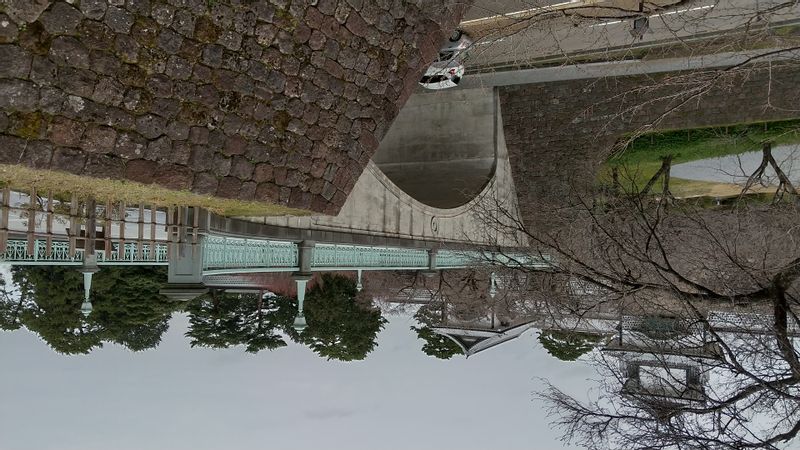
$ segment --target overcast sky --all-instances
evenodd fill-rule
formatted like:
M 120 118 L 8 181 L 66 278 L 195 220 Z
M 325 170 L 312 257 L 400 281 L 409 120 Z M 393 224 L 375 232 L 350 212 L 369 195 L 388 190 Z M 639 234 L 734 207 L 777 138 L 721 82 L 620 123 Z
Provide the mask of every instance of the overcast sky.
M 563 449 L 549 425 L 542 406 L 532 400 L 532 393 L 542 386 L 536 377 L 549 377 L 572 393 L 585 392 L 595 371 L 583 363 L 563 363 L 551 357 L 538 345 L 535 331 L 529 331 L 520 338 L 472 357 L 440 361 L 423 354 L 408 317 L 393 317 L 379 337 L 379 346 L 365 361 L 348 363 L 323 360 L 304 347 L 290 343 L 288 348 L 249 356 L 240 347 L 226 350 L 191 349 L 183 334 L 187 326 L 186 316 L 175 316 L 159 348 L 136 354 L 116 345 L 107 345 L 87 356 L 61 356 L 27 330 L 0 333 L 0 448 L 4 450 L 91 449 L 284 449 L 338 448 L 347 449 Z

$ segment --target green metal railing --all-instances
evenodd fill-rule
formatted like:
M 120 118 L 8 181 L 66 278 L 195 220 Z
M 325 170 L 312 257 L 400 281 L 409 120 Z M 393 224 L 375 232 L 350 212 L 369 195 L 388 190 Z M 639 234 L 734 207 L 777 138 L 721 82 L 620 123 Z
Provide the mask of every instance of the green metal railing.
M 294 242 L 249 239 L 207 235 L 202 237 L 199 245 L 202 256 L 202 267 L 204 272 L 226 273 L 243 272 L 278 272 L 299 270 L 299 245 Z M 314 246 L 311 261 L 311 271 L 358 270 L 422 270 L 431 268 L 430 253 L 425 249 L 361 246 L 318 243 Z M 0 262 L 27 265 L 81 265 L 84 258 L 84 249 L 76 249 L 71 256 L 69 242 L 52 240 L 48 251 L 47 241 L 38 239 L 33 241 L 30 252 L 27 240 L 14 239 L 7 241 L 5 253 L 0 256 Z M 532 268 L 545 269 L 552 267 L 550 259 L 521 254 L 504 254 L 486 251 L 458 250 L 442 250 L 436 252 L 433 269 L 453 269 L 487 265 L 524 266 Z M 97 251 L 97 262 L 101 265 L 167 265 L 169 261 L 168 243 L 111 243 L 111 252 Z
M 383 269 L 406 270 L 424 269 L 428 267 L 428 252 L 423 249 L 415 249 L 359 246 L 324 244 L 317 244 L 314 248 L 311 268 L 318 270 L 332 270 L 365 269 L 378 270 Z
M 205 236 L 202 240 L 203 264 L 203 270 L 240 269 L 273 269 L 272 271 L 298 270 L 298 248 L 296 243 L 289 242 L 210 236 Z
M 70 255 L 69 243 L 64 241 L 52 241 L 48 252 L 47 241 L 38 239 L 32 242 L 32 251 L 29 251 L 28 241 L 19 239 L 13 239 L 6 242 L 6 251 L 0 257 L 0 262 L 24 265 L 80 265 L 84 258 L 84 249 L 76 249 L 73 255 Z M 109 265 L 141 264 L 146 265 L 166 265 L 168 261 L 168 252 L 166 243 L 156 243 L 154 246 L 148 243 L 142 245 L 141 253 L 136 242 L 125 243 L 120 250 L 120 244 L 116 243 L 112 244 L 112 251 L 108 254 L 103 251 L 96 251 L 98 264 Z

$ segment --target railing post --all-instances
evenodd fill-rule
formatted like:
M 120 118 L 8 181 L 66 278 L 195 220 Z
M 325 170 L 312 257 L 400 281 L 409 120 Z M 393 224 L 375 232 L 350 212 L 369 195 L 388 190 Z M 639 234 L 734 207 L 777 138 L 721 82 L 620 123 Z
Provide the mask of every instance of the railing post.
M 429 265 L 428 270 L 432 271 L 436 270 L 437 264 L 436 265 L 437 250 L 435 249 L 429 249 L 428 252 L 428 257 Z
M 8 229 L 10 209 L 10 187 L 3 188 L 2 211 L 0 214 L 0 246 L 4 255 L 6 253 L 8 238 Z
M 53 192 L 49 190 L 48 195 L 46 215 L 46 254 L 49 258 L 51 256 L 53 239 L 53 221 L 54 217 L 53 198 Z
M 74 259 L 76 254 L 77 240 L 77 236 L 79 236 L 79 230 L 80 226 L 78 222 L 79 202 L 77 194 L 73 193 L 71 197 L 70 206 L 69 227 L 67 230 L 69 242 L 69 247 L 68 251 L 71 259 Z
M 307 275 L 311 275 L 315 241 L 305 240 L 298 244 L 298 270 L 297 274 Z
M 90 255 L 94 255 L 96 246 L 96 201 L 91 197 L 86 204 L 87 212 L 86 227 L 84 241 L 84 259 Z
M 437 270 L 436 258 L 437 254 L 437 249 L 428 249 L 428 268 L 421 272 L 423 276 L 430 277 L 436 274 Z
M 28 216 L 27 239 L 27 249 L 29 254 L 34 251 L 35 244 L 34 243 L 36 238 L 35 235 L 36 207 L 37 195 L 35 187 L 31 187 L 30 194 L 28 209 Z

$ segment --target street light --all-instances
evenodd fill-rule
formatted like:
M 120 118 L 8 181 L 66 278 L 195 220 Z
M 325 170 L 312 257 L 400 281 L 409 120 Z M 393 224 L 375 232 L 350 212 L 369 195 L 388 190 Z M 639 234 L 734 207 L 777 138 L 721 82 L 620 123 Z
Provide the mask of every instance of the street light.
M 82 266 L 80 267 L 80 271 L 83 275 L 84 295 L 84 299 L 80 309 L 84 317 L 88 317 L 92 313 L 93 307 L 90 298 L 92 279 L 93 274 L 99 271 L 100 269 L 97 264 L 97 256 L 93 253 L 86 252 L 84 255 L 84 260 Z

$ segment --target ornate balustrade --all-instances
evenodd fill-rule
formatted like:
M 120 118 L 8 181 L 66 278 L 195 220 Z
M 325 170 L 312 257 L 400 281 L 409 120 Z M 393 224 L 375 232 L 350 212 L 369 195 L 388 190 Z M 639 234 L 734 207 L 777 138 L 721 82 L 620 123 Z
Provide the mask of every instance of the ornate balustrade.
M 774 332 L 774 323 L 775 319 L 773 315 L 768 314 L 741 312 L 711 311 L 707 318 L 709 325 L 716 330 L 721 331 L 725 331 L 763 333 L 770 333 Z M 800 333 L 800 328 L 794 322 L 790 321 L 787 326 L 788 331 L 793 334 Z
M 113 244 L 113 249 L 108 255 L 104 252 L 97 252 L 97 256 L 98 264 L 116 264 L 139 263 L 149 263 L 168 264 L 168 245 L 165 243 L 157 243 L 153 246 L 148 243 L 143 243 L 140 253 L 137 243 L 125 243 L 121 252 L 119 244 Z
M 84 258 L 84 249 L 75 249 L 74 254 L 70 252 L 69 242 L 61 241 L 51 241 L 49 248 L 46 240 L 37 239 L 32 242 L 32 251 L 29 251 L 29 241 L 20 239 L 14 239 L 6 241 L 6 251 L 0 257 L 1 262 L 24 265 L 80 265 Z M 167 243 L 157 243 L 153 246 L 149 243 L 143 243 L 140 253 L 137 242 L 124 243 L 120 251 L 121 243 L 113 243 L 111 252 L 96 251 L 98 265 L 124 265 L 128 264 L 155 265 L 166 265 L 168 261 Z
M 200 242 L 203 272 L 231 273 L 236 272 L 275 272 L 299 270 L 299 251 L 297 243 L 292 242 L 237 238 L 206 235 Z M 358 270 L 422 270 L 430 268 L 429 252 L 425 249 L 359 246 L 317 243 L 314 247 L 310 264 L 312 271 Z M 30 247 L 28 240 L 12 239 L 6 242 L 6 252 L 0 256 L 0 262 L 33 265 L 80 265 L 84 258 L 84 250 L 79 248 L 70 251 L 69 242 L 52 240 L 48 249 L 47 240 L 35 239 Z M 168 243 L 136 242 L 111 243 L 111 251 L 96 251 L 98 265 L 167 265 L 169 261 Z M 434 268 L 439 269 L 456 269 L 491 264 L 522 265 L 542 269 L 550 267 L 548 261 L 532 258 L 526 255 L 510 256 L 484 251 L 439 250 L 436 254 Z
M 436 267 L 443 269 L 461 268 L 478 266 L 483 265 L 495 265 L 509 267 L 524 267 L 541 270 L 549 269 L 553 267 L 551 260 L 547 257 L 539 257 L 526 254 L 509 254 L 486 251 L 462 250 L 439 250 L 436 257 Z
M 244 269 L 271 269 L 263 271 L 277 271 L 298 270 L 298 248 L 296 243 L 289 242 L 234 238 L 213 236 L 207 236 L 202 240 L 203 270 Z
M 414 249 L 358 246 L 344 245 L 317 244 L 314 249 L 311 267 L 317 270 L 343 270 L 362 269 L 379 270 L 383 269 L 406 270 L 413 270 L 424 269 L 428 267 L 428 252 L 423 249 Z

